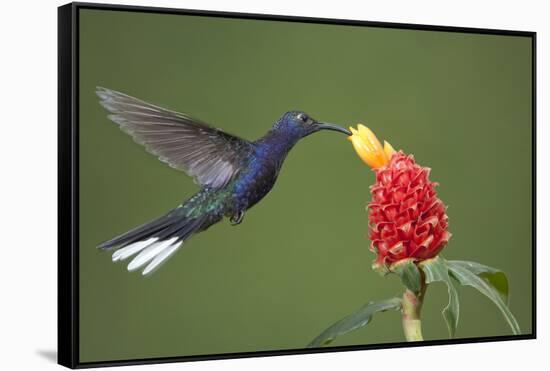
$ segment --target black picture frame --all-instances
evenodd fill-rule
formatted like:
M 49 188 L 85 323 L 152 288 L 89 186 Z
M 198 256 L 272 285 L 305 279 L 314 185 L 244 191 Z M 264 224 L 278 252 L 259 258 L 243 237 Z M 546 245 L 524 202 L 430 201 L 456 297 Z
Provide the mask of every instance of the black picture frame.
M 88 3 L 72 3 L 58 7 L 58 363 L 69 368 L 80 368 L 221 359 L 360 350 L 485 342 L 530 339 L 536 339 L 536 32 L 395 23 L 258 14 L 224 12 Z M 532 43 L 532 184 L 532 283 L 533 291 L 532 314 L 532 333 L 523 335 L 439 340 L 430 340 L 413 343 L 400 342 L 396 343 L 347 346 L 338 346 L 327 348 L 289 349 L 285 350 L 191 356 L 179 356 L 160 358 L 134 359 L 94 362 L 80 362 L 79 357 L 79 252 L 78 248 L 79 232 L 79 98 L 78 94 L 79 80 L 79 12 L 83 9 L 93 9 L 164 14 L 193 15 L 198 16 L 292 22 L 345 25 L 482 34 L 521 36 L 530 38 Z

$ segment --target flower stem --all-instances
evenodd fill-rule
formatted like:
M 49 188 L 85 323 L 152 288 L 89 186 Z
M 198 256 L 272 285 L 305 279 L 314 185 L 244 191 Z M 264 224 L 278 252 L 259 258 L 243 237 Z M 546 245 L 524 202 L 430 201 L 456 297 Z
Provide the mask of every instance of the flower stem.
M 421 312 L 424 296 L 426 289 L 426 285 L 423 284 L 420 292 L 415 294 L 412 290 L 407 289 L 403 295 L 402 306 L 402 323 L 405 336 L 407 341 L 411 342 L 414 341 L 421 341 L 423 340 L 421 328 Z

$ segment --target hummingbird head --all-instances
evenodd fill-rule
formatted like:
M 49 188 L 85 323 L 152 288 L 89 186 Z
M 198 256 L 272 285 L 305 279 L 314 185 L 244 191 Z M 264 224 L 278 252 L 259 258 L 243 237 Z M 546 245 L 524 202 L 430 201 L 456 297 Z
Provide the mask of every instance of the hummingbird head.
M 317 121 L 304 112 L 298 111 L 291 111 L 284 114 L 275 124 L 272 130 L 289 134 L 299 139 L 321 130 L 331 130 L 343 133 L 347 135 L 353 135 L 350 131 L 340 126 L 329 123 Z

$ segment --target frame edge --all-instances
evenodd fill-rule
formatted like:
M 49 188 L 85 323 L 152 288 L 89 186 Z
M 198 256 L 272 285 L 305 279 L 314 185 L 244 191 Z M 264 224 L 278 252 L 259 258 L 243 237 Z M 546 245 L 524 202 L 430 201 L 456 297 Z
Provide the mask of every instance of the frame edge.
M 78 325 L 76 307 L 77 294 L 75 285 L 77 284 L 76 267 L 77 262 L 74 247 L 74 214 L 73 210 L 74 182 L 74 109 L 73 105 L 75 61 L 75 30 L 74 26 L 75 16 L 75 4 L 69 3 L 58 8 L 58 232 L 58 304 L 57 363 L 70 368 L 75 368 L 78 364 Z

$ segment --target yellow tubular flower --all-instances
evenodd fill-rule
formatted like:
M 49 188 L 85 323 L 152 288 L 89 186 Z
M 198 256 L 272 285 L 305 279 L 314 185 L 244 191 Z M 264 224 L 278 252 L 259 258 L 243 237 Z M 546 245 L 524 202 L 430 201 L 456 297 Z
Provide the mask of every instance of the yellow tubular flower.
M 392 156 L 395 151 L 391 144 L 389 142 L 385 141 L 384 142 L 384 151 L 388 159 L 388 161 L 390 160 Z
M 351 127 L 349 128 L 352 133 L 348 138 L 352 143 L 359 157 L 368 165 L 372 168 L 375 169 L 382 167 L 389 163 L 392 156 L 395 151 L 389 143 L 385 141 L 383 147 L 372 131 L 362 124 L 358 124 L 358 128 L 357 130 Z

